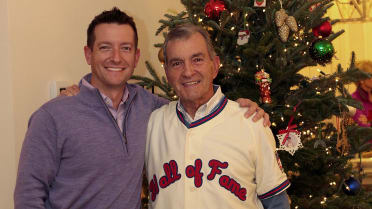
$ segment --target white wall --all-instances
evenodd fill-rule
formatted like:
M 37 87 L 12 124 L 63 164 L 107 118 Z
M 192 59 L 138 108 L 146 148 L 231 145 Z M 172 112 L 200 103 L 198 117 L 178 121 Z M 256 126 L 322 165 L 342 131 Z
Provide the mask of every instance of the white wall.
M 15 139 L 14 136 L 13 99 L 12 82 L 12 75 L 10 63 L 9 49 L 9 37 L 7 4 L 7 0 L 0 0 L 0 27 L 2 32 L 0 34 L 0 86 L 1 92 L 0 115 L 0 170 L 0 208 L 9 209 L 13 207 L 12 196 L 12 192 L 15 179 L 16 171 Z
M 0 85 L 2 96 L 0 107 L 0 125 L 1 129 L 0 152 L 0 209 L 13 209 L 12 197 L 18 160 L 29 117 L 40 106 L 49 99 L 49 82 L 53 80 L 65 80 L 77 83 L 84 74 L 88 73 L 90 69 L 86 63 L 83 54 L 83 47 L 86 41 L 86 30 L 93 17 L 104 10 L 110 10 L 114 5 L 125 11 L 135 19 L 139 34 L 139 47 L 142 53 L 140 64 L 137 68 L 135 74 L 146 74 L 144 61 L 148 60 L 162 72 L 157 57 L 158 50 L 152 45 L 161 41 L 163 37 L 155 37 L 155 31 L 159 25 L 158 21 L 168 10 L 180 11 L 184 9 L 179 0 L 158 0 L 154 1 L 146 0 L 106 0 L 102 1 L 82 0 L 32 0 L 0 0 L 0 68 L 1 72 Z

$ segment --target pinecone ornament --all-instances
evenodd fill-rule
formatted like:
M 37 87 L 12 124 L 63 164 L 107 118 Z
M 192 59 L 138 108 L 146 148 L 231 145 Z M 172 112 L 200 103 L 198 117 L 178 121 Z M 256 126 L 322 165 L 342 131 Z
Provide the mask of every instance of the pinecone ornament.
M 296 20 L 293 16 L 288 16 L 288 15 L 282 7 L 280 10 L 275 13 L 275 22 L 277 26 L 278 27 L 280 39 L 284 42 L 285 42 L 288 40 L 289 34 L 290 31 L 297 32 L 298 30 L 298 28 Z

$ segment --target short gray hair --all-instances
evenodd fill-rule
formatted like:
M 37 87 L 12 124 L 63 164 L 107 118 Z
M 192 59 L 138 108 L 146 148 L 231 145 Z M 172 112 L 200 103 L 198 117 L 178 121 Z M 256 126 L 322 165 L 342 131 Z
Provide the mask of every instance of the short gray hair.
M 168 33 L 165 39 L 163 46 L 164 62 L 166 66 L 168 60 L 166 50 L 169 42 L 176 39 L 188 39 L 192 34 L 197 33 L 201 34 L 205 41 L 207 46 L 208 53 L 211 59 L 213 59 L 216 54 L 211 40 L 209 35 L 207 31 L 201 27 L 201 26 L 189 23 L 185 23 L 187 24 L 182 24 L 177 26 Z

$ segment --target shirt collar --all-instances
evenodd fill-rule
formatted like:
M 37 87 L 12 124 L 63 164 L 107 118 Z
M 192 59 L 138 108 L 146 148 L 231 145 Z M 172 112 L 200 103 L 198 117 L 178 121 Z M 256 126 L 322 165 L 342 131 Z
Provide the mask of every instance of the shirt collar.
M 210 113 L 215 110 L 215 109 L 218 105 L 220 101 L 224 96 L 224 95 L 221 90 L 220 86 L 216 85 L 213 85 L 214 94 L 207 103 L 204 104 L 199 107 L 195 114 L 195 116 L 193 120 L 191 117 L 186 111 L 180 101 L 181 100 L 178 100 L 177 109 L 184 115 L 185 119 L 188 123 L 191 123 L 204 117 Z
M 113 103 L 111 99 L 103 93 L 100 91 L 99 91 L 102 98 L 108 106 L 108 107 L 113 108 Z M 124 93 L 120 103 L 119 102 L 119 107 L 128 99 L 129 95 L 129 93 L 128 88 L 124 88 Z M 82 80 L 82 85 L 92 90 L 96 88 L 89 83 L 84 77 Z

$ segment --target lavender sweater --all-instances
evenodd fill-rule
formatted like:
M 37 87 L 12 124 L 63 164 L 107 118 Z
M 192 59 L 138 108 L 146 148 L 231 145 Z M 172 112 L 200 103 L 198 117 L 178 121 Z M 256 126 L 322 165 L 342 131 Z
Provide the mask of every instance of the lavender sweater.
M 129 97 L 125 104 L 125 112 L 123 128 L 123 135 L 112 117 L 97 89 L 90 90 L 82 85 L 78 96 L 68 97 L 60 97 L 46 103 L 31 116 L 28 129 L 22 149 L 14 197 L 15 201 L 15 209 L 42 209 L 46 208 L 61 209 L 121 209 L 140 209 L 140 195 L 142 179 L 142 171 L 144 163 L 145 137 L 148 118 L 152 111 L 167 103 L 166 100 L 153 95 L 139 86 L 128 84 Z M 86 80 L 90 81 L 90 75 L 86 75 Z

